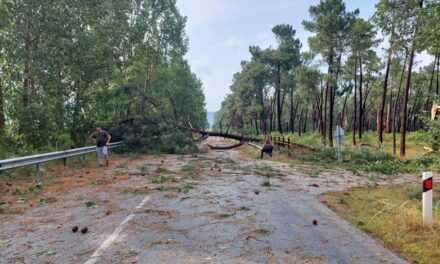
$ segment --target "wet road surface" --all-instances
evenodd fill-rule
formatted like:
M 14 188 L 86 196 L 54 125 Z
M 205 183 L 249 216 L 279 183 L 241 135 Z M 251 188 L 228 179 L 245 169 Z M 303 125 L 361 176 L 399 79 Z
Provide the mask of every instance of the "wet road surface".
M 160 159 L 145 161 L 144 167 L 148 167 L 153 171 L 176 175 L 170 183 L 152 183 L 151 175 L 138 175 L 139 164 L 119 169 L 132 176 L 126 181 L 104 186 L 94 186 L 73 190 L 53 204 L 47 204 L 28 211 L 21 215 L 0 215 L 1 224 L 0 237 L 0 263 L 229 263 L 406 263 L 402 259 L 385 249 L 369 237 L 339 218 L 319 201 L 319 193 L 369 183 L 365 179 L 343 172 L 321 172 L 310 178 L 310 169 L 290 167 L 284 164 L 268 161 L 261 162 L 240 157 L 237 150 L 222 152 L 211 152 L 194 157 L 167 156 Z M 70 229 L 77 224 L 80 228 L 86 225 L 90 231 L 86 234 L 74 233 Z M 83 205 L 88 201 L 94 201 L 97 205 L 90 208 Z

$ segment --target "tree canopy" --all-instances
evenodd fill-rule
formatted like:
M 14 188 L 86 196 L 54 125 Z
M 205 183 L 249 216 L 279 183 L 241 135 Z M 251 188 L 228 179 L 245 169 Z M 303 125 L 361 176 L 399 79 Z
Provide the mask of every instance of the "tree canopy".
M 383 133 L 394 133 L 394 152 L 396 152 L 396 132 L 400 131 L 401 137 L 400 148 L 401 156 L 405 156 L 405 135 L 407 130 L 414 131 L 426 127 L 420 115 L 422 111 L 429 112 L 439 93 L 439 39 L 438 32 L 440 3 L 435 0 L 380 0 L 376 5 L 376 13 L 369 19 L 360 18 L 358 10 L 348 10 L 343 0 L 322 0 L 309 8 L 310 19 L 303 22 L 304 29 L 313 34 L 308 38 L 309 50 L 301 53 L 302 43 L 294 37 L 296 31 L 292 26 L 283 24 L 275 26 L 272 30 L 277 40 L 277 47 L 265 49 L 255 46 L 250 47 L 251 60 L 242 64 L 242 70 L 234 76 L 231 90 L 216 118 L 216 128 L 234 130 L 241 133 L 266 134 L 273 132 L 283 133 L 287 132 L 300 134 L 309 131 L 319 131 L 323 143 L 333 147 L 333 131 L 338 124 L 351 132 L 355 146 L 365 130 L 376 130 L 378 135 L 378 144 L 383 144 Z M 434 60 L 430 65 L 414 70 L 415 58 L 423 50 L 434 56 Z
M 114 138 L 122 138 L 136 150 L 179 151 L 188 146 L 189 136 L 187 132 L 179 130 L 178 126 L 189 122 L 198 127 L 206 127 L 205 104 L 201 81 L 193 74 L 184 56 L 188 49 L 188 41 L 185 32 L 186 19 L 178 11 L 175 0 L 150 0 L 132 1 L 124 0 L 96 1 L 62 0 L 58 1 L 6 0 L 0 3 L 0 156 L 50 149 L 60 149 L 84 145 L 95 126 L 102 126 L 114 134 Z M 175 147 L 164 148 L 163 143 L 171 140 L 174 144 L 167 144 Z

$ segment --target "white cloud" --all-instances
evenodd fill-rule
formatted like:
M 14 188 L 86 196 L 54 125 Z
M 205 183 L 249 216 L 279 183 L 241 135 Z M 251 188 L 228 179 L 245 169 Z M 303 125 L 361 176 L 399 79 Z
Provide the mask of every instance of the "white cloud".
M 425 51 L 421 52 L 423 53 L 418 53 L 415 58 L 416 64 L 415 68 L 418 69 L 420 69 L 430 64 L 434 61 L 434 57 L 431 55 L 430 55 Z
M 188 28 L 190 31 L 195 30 L 199 27 L 205 25 L 214 21 L 223 20 L 236 15 L 238 11 L 237 7 L 233 1 L 215 0 L 178 0 L 177 5 L 182 14 L 188 17 Z

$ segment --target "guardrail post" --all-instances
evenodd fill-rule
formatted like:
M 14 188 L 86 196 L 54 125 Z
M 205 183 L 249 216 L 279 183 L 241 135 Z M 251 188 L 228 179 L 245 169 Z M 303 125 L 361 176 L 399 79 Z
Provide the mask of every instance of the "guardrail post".
M 40 164 L 36 164 L 36 171 L 37 185 L 42 185 L 43 181 L 42 180 L 42 174 Z
M 422 201 L 423 217 L 423 225 L 428 227 L 432 227 L 433 223 L 433 218 L 432 205 L 433 195 L 432 191 L 433 185 L 433 179 L 432 172 L 424 172 L 422 177 L 423 189 Z
M 67 166 L 67 158 L 63 158 L 63 165 L 66 166 Z
M 287 140 L 288 145 L 288 149 L 290 149 L 290 137 L 288 137 Z

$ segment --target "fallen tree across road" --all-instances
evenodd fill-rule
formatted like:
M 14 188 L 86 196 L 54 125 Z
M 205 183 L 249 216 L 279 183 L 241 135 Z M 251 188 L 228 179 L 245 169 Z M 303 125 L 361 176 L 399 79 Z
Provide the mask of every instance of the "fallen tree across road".
M 216 137 L 220 137 L 232 139 L 237 140 L 241 142 L 260 142 L 261 140 L 260 138 L 250 137 L 232 134 L 224 133 L 223 132 L 207 131 L 193 128 L 189 129 L 194 133 L 198 133 L 202 135 L 203 136 Z

